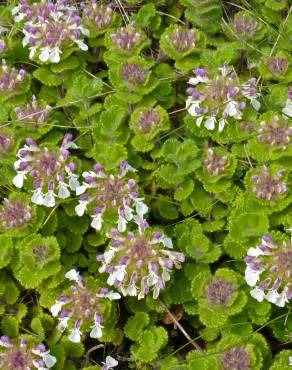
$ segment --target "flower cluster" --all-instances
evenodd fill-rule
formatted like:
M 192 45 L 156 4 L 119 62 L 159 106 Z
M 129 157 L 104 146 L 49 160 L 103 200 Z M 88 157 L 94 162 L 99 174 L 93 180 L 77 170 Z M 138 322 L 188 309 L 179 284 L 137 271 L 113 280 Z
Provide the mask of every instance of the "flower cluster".
M 236 15 L 234 19 L 232 25 L 234 30 L 237 32 L 235 33 L 241 37 L 247 38 L 246 37 L 250 38 L 251 36 L 255 35 L 258 30 L 259 26 L 259 24 L 256 19 L 253 18 L 245 14 L 240 14 L 239 12 L 240 16 Z
M 100 338 L 103 334 L 102 330 L 103 326 L 102 305 L 102 301 L 105 297 L 110 300 L 115 300 L 120 298 L 119 294 L 109 290 L 106 288 L 102 288 L 97 291 L 88 286 L 80 274 L 76 270 L 72 269 L 65 274 L 66 278 L 77 283 L 77 284 L 71 286 L 67 294 L 62 295 L 57 299 L 55 304 L 51 307 L 50 311 L 54 317 L 59 317 L 58 329 L 62 332 L 66 330 L 69 326 L 71 327 L 70 331 L 69 340 L 76 343 L 80 342 L 82 333 L 82 331 L 90 331 L 89 337 L 94 338 Z
M 193 30 L 184 29 L 176 28 L 172 34 L 168 36 L 168 38 L 171 42 L 176 50 L 178 52 L 182 53 L 187 51 L 193 47 L 195 46 L 196 40 L 195 31 Z
M 290 142 L 290 137 L 292 137 L 292 127 L 289 127 L 287 123 L 279 118 L 276 114 L 270 122 L 261 121 L 259 131 L 258 140 L 264 143 L 266 143 L 270 146 L 276 147 L 280 147 L 282 150 L 286 149 Z
M 189 79 L 189 84 L 197 87 L 195 88 L 191 87 L 187 89 L 188 96 L 186 103 L 186 108 L 191 116 L 197 117 L 196 123 L 199 128 L 203 121 L 205 126 L 209 130 L 214 130 L 218 120 L 218 129 L 220 133 L 223 130 L 230 117 L 237 120 L 242 119 L 242 111 L 247 107 L 246 100 L 250 101 L 251 105 L 257 110 L 261 107 L 257 99 L 259 95 L 256 88 L 256 80 L 254 77 L 244 84 L 240 84 L 238 77 L 234 70 L 231 70 L 225 65 L 220 69 L 221 73 L 212 78 L 207 70 L 202 68 L 198 68 L 194 70 L 196 76 Z
M 13 340 L 6 336 L 0 336 L 0 366 L 2 370 L 31 370 L 36 369 L 43 370 L 47 370 L 55 365 L 57 361 L 55 357 L 51 355 L 49 350 L 47 350 L 44 344 L 40 344 L 34 347 L 28 344 L 27 340 L 25 338 L 18 340 Z
M 228 160 L 227 156 L 220 156 L 220 154 L 215 155 L 213 149 L 209 148 L 207 152 L 207 158 L 203 160 L 203 164 L 206 170 L 210 176 L 217 176 L 221 174 L 225 170 Z
M 206 298 L 208 302 L 214 305 L 221 305 L 225 306 L 231 299 L 233 294 L 237 289 L 237 288 L 233 283 L 232 281 L 228 280 L 224 280 L 220 277 L 216 277 L 214 281 L 212 281 L 206 285 Z
M 275 75 L 283 76 L 287 71 L 288 69 L 288 58 L 286 57 L 281 57 L 273 56 L 275 57 L 270 57 L 267 62 L 267 66 L 270 71 Z
M 135 122 L 135 124 L 139 131 L 143 133 L 149 133 L 153 127 L 159 124 L 161 120 L 161 118 L 159 114 L 155 109 L 151 108 L 147 110 L 142 111 L 141 110 L 139 119 Z
M 44 108 L 45 109 L 41 108 L 35 96 L 33 94 L 32 99 L 32 101 L 26 105 L 27 106 L 23 108 L 17 107 L 15 107 L 15 112 L 17 116 L 18 120 L 23 121 L 31 122 L 37 125 L 38 125 L 44 122 L 48 117 L 51 111 L 51 107 L 48 105 Z
M 142 40 L 141 33 L 137 32 L 134 26 L 130 25 L 127 29 L 123 27 L 118 31 L 115 33 L 111 34 L 111 39 L 115 46 L 125 51 L 130 51 L 134 49 L 140 42 Z
M 7 154 L 11 149 L 13 143 L 13 139 L 9 133 L 7 132 L 2 132 L 4 133 L 0 133 L 0 153 Z
M 0 222 L 1 228 L 8 229 L 12 229 L 21 228 L 25 226 L 30 222 L 32 218 L 31 207 L 27 203 L 22 201 L 18 199 L 7 199 L 5 198 L 0 209 Z
M 141 85 L 146 81 L 149 70 L 146 68 L 141 67 L 138 63 L 126 63 L 122 66 L 121 71 L 121 77 L 125 82 L 136 85 Z
M 254 183 L 253 192 L 255 193 L 257 198 L 267 200 L 269 201 L 287 192 L 288 189 L 286 184 L 283 182 L 282 178 L 285 174 L 285 170 L 279 170 L 273 177 L 272 175 L 267 167 L 263 165 L 261 173 L 252 176 L 251 178 Z
M 257 300 L 261 302 L 265 299 L 274 304 L 280 307 L 284 307 L 292 298 L 292 246 L 291 241 L 278 243 L 269 235 L 265 235 L 262 239 L 261 244 L 248 250 L 245 259 L 247 266 L 245 272 L 245 278 L 248 285 L 255 288 L 249 293 Z
M 149 228 L 145 219 L 142 226 L 140 223 L 139 231 L 129 232 L 125 235 L 121 234 L 117 229 L 112 229 L 108 236 L 112 239 L 109 248 L 104 254 L 97 256 L 97 260 L 103 263 L 98 272 L 107 272 L 109 275 L 107 282 L 110 286 L 115 286 L 125 296 L 138 296 L 138 299 L 142 299 L 151 291 L 153 291 L 153 299 L 157 298 L 161 289 L 165 288 L 165 284 L 170 278 L 170 272 L 174 267 L 180 268 L 181 262 L 184 262 L 184 256 L 182 253 L 169 250 L 165 248 L 172 248 L 172 241 L 160 231 L 153 232 Z
M 82 2 L 81 5 L 81 9 L 83 9 L 83 16 L 86 21 L 93 27 L 99 30 L 100 29 L 104 28 L 109 25 L 112 21 L 112 15 L 113 11 L 111 6 L 109 5 L 100 4 L 95 0 L 91 0 L 93 1 Z
M 221 359 L 221 362 L 223 370 L 252 370 L 249 366 L 250 358 L 249 359 L 249 354 L 244 348 L 232 347 L 231 349 L 225 352 Z
M 44 205 L 48 207 L 53 207 L 55 204 L 55 197 L 62 199 L 64 199 L 70 196 L 70 191 L 67 189 L 75 190 L 79 185 L 77 177 L 73 172 L 76 168 L 76 164 L 72 162 L 69 162 L 69 148 L 76 147 L 72 140 L 72 134 L 66 134 L 63 140 L 59 153 L 51 151 L 47 148 L 42 149 L 30 138 L 26 139 L 26 145 L 18 151 L 18 160 L 13 164 L 18 174 L 13 178 L 13 183 L 16 187 L 21 188 L 28 173 L 33 180 L 34 193 L 31 199 L 33 203 L 40 205 Z M 58 189 L 58 194 L 53 193 L 55 189 Z M 68 183 L 66 182 L 68 178 Z
M 78 15 L 78 9 L 66 0 L 57 0 L 56 2 L 43 0 L 39 2 L 35 2 L 30 5 L 28 0 L 21 0 L 20 4 L 12 10 L 15 22 L 20 22 L 25 21 L 23 29 L 24 37 L 22 41 L 23 46 L 29 45 L 30 55 L 30 59 L 33 59 L 37 53 L 39 61 L 57 63 L 60 61 L 60 54 L 67 48 L 75 44 L 82 50 L 88 50 L 87 46 L 82 39 L 82 35 L 88 36 L 89 31 L 81 25 L 81 19 Z
M 5 60 L 3 58 L 2 63 L 2 72 L 0 78 L 0 91 L 3 93 L 9 93 L 17 89 L 18 87 L 24 79 L 26 75 L 26 71 L 24 69 L 16 70 L 13 66 L 13 68 L 8 67 Z
M 138 186 L 135 180 L 126 178 L 128 171 L 136 171 L 124 160 L 120 165 L 119 173 L 115 176 L 106 174 L 104 168 L 98 163 L 95 164 L 94 171 L 83 172 L 84 181 L 82 185 L 76 189 L 77 196 L 81 194 L 79 203 L 75 209 L 78 216 L 82 216 L 89 206 L 92 219 L 91 226 L 97 230 L 101 230 L 104 216 L 110 221 L 114 220 L 118 225 L 118 229 L 121 233 L 126 230 L 127 222 L 132 220 L 135 212 L 133 208 L 134 207 L 138 216 L 141 217 L 147 212 L 148 208 L 138 196 Z

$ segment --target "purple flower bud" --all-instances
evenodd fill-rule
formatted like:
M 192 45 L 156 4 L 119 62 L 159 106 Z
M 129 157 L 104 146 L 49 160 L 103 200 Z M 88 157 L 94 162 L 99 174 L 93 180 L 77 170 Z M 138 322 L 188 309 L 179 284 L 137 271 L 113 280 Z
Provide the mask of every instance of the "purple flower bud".
M 208 77 L 209 75 L 207 70 L 203 68 L 197 68 L 192 71 L 198 76 L 201 77 Z

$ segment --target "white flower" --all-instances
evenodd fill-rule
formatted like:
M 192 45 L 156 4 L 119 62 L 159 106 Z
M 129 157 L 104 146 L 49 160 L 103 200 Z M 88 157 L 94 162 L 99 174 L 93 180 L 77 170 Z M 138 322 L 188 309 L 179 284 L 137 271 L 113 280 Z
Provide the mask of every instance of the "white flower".
M 263 290 L 258 287 L 255 287 L 254 289 L 250 291 L 251 296 L 257 300 L 258 302 L 262 302 L 264 300 L 265 296 L 265 294 Z
M 68 271 L 65 275 L 66 278 L 73 281 L 79 282 L 79 278 L 80 278 L 79 272 L 74 269 L 72 269 Z
M 53 367 L 56 364 L 57 360 L 55 357 L 51 355 L 47 352 L 42 355 L 43 361 L 44 361 L 46 366 L 49 368 Z
M 101 231 L 103 221 L 102 218 L 102 213 L 100 213 L 91 217 L 93 218 L 91 223 L 90 226 L 99 231 L 100 229 Z
M 259 110 L 261 105 L 259 101 L 257 99 L 253 98 L 251 98 L 250 101 L 251 104 L 256 111 L 257 111 Z
M 75 343 L 79 343 L 81 341 L 81 337 L 82 333 L 81 333 L 80 329 L 76 328 L 72 329 L 71 328 L 70 335 L 68 337 L 69 340 Z
M 117 366 L 118 365 L 118 361 L 113 358 L 114 357 L 108 356 L 106 358 L 106 362 L 102 362 L 103 365 L 102 370 L 111 370 L 112 368 Z
M 57 317 L 62 308 L 62 306 L 65 304 L 62 302 L 56 301 L 56 303 L 50 308 L 50 312 L 51 312 L 53 317 Z
M 76 195 L 80 195 L 84 193 L 87 189 L 89 186 L 85 184 L 82 185 L 77 187 L 76 190 Z
M 133 209 L 127 206 L 124 209 L 125 217 L 127 221 L 131 221 L 133 217 Z
M 74 40 L 77 45 L 81 50 L 86 51 L 88 50 L 88 46 L 85 44 L 83 40 Z
M 259 279 L 260 273 L 261 275 L 262 270 L 256 271 L 254 270 L 249 266 L 248 265 L 245 271 L 245 279 L 248 285 L 251 286 L 255 286 L 255 285 Z
M 83 214 L 84 214 L 87 207 L 88 202 L 84 201 L 79 201 L 79 204 L 75 207 L 75 211 L 78 216 L 83 216 Z
M 107 298 L 111 300 L 117 300 L 121 298 L 120 294 L 116 292 L 112 291 L 108 292 L 105 296 Z
M 283 289 L 283 290 L 279 297 L 278 298 L 275 303 L 278 307 L 284 307 L 285 305 L 285 303 L 289 303 L 289 301 L 287 295 L 287 294 L 289 290 L 287 286 Z
M 290 356 L 289 359 L 289 365 L 292 366 L 292 356 Z
M 233 117 L 237 119 L 241 119 L 241 114 L 238 105 L 238 103 L 234 101 L 229 101 L 226 105 L 226 106 L 223 112 L 223 116 L 225 114 L 229 116 Z
M 189 79 L 188 83 L 195 86 L 200 83 L 202 82 L 204 83 L 208 83 L 210 80 L 208 76 L 196 76 L 198 77 L 193 77 Z
M 46 47 L 41 49 L 41 54 L 40 52 L 39 57 L 40 61 L 45 62 L 47 62 L 49 60 L 50 54 L 50 48 Z
M 207 129 L 210 130 L 214 130 L 216 121 L 216 118 L 214 117 L 210 117 L 206 119 L 205 124 L 204 124 Z
M 164 246 L 168 248 L 173 248 L 173 244 L 171 238 L 167 237 L 163 237 L 161 240 Z
M 25 178 L 26 180 L 25 172 L 21 171 L 13 178 L 13 180 L 12 181 L 14 185 L 18 188 L 22 188 L 24 180 Z
M 222 132 L 224 128 L 227 123 L 227 120 L 226 120 L 223 118 L 219 120 L 218 129 L 219 132 Z
M 107 282 L 110 286 L 114 284 L 115 280 L 122 281 L 123 281 L 126 273 L 125 271 L 126 267 L 125 265 L 122 265 L 109 275 Z
M 39 205 L 43 205 L 44 198 L 42 193 L 41 188 L 36 189 L 33 193 L 32 198 L 31 196 L 31 201 L 35 204 Z
M 142 216 L 148 212 L 148 208 L 146 204 L 142 201 L 144 200 L 142 199 L 137 198 L 135 201 L 136 209 L 136 213 L 140 216 Z
M 280 297 L 279 293 L 275 290 L 270 290 L 266 295 L 266 299 L 270 302 L 276 304 L 276 303 Z
M 257 257 L 261 255 L 262 255 L 266 254 L 260 249 L 257 247 L 255 248 L 251 247 L 253 248 L 249 248 L 247 252 L 247 255 L 250 256 Z
M 203 121 L 204 117 L 205 116 L 202 116 L 197 118 L 196 123 L 197 127 L 200 127 Z
M 59 191 L 58 189 L 58 196 L 60 199 L 64 199 L 69 197 L 70 195 L 70 191 L 68 189 L 68 185 L 61 181 L 60 180 L 58 187 Z
M 283 115 L 283 116 L 286 120 L 289 116 L 291 119 L 292 115 L 292 100 L 288 99 L 287 98 L 286 104 L 282 111 Z
M 59 323 L 57 327 L 61 332 L 64 332 L 68 325 L 68 322 L 70 317 L 63 317 L 65 318 L 61 318 Z
M 43 205 L 47 207 L 54 207 L 55 205 L 55 196 L 56 196 L 53 192 L 53 190 L 50 190 L 45 194 L 44 195 Z
M 158 285 L 155 285 L 154 289 L 153 290 L 153 299 L 157 299 L 159 295 L 160 291 L 160 289 Z
M 71 190 L 76 191 L 76 190 L 79 186 L 80 185 L 78 179 L 78 175 L 71 173 L 69 175 L 69 186 Z
M 98 338 L 102 337 L 102 328 L 105 327 L 100 324 L 101 323 L 95 322 L 96 323 L 92 326 L 91 327 L 92 329 L 90 333 L 90 337 L 93 338 Z
M 117 223 L 118 225 L 118 231 L 120 232 L 124 232 L 126 230 L 127 220 L 121 216 L 120 215 Z

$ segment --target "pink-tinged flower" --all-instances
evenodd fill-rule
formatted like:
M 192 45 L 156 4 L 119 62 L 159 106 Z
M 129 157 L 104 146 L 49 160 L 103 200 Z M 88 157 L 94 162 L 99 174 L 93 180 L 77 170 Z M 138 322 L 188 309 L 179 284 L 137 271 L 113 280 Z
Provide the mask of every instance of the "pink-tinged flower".
M 100 338 L 103 334 L 103 313 L 105 308 L 103 304 L 104 299 L 115 300 L 120 299 L 120 295 L 116 292 L 110 291 L 106 288 L 102 288 L 98 290 L 94 287 L 95 283 L 88 285 L 79 273 L 74 268 L 65 274 L 66 278 L 76 283 L 71 286 L 69 291 L 59 297 L 51 308 L 50 310 L 53 316 L 59 318 L 58 329 L 62 332 L 68 328 L 70 333 L 68 337 L 70 341 L 77 343 L 81 341 L 82 333 L 89 332 L 89 336 L 92 338 Z
M 51 108 L 48 104 L 44 109 L 40 107 L 38 101 L 37 101 L 35 96 L 33 94 L 32 99 L 32 101 L 22 108 L 18 107 L 15 108 L 15 112 L 17 116 L 18 120 L 22 121 L 31 122 L 37 125 L 38 125 L 44 122 L 48 117 L 51 111 Z
M 214 305 L 219 305 L 226 306 L 226 305 L 231 299 L 233 294 L 237 289 L 237 287 L 229 280 L 224 280 L 220 277 L 216 277 L 215 280 L 211 281 L 206 287 L 206 294 L 205 298 L 206 298 L 208 302 Z
M 204 126 L 209 130 L 214 130 L 218 122 L 218 132 L 222 131 L 230 118 L 241 120 L 242 116 L 242 111 L 246 108 L 248 100 L 257 111 L 261 106 L 257 99 L 259 95 L 256 88 L 256 79 L 250 79 L 247 83 L 241 84 L 237 75 L 234 70 L 225 65 L 220 69 L 220 74 L 212 77 L 206 69 L 198 68 L 194 70 L 195 77 L 190 78 L 189 84 L 195 86 L 187 89 L 188 97 L 186 103 L 186 107 L 190 115 L 197 118 L 196 123 L 199 128 L 204 121 Z
M 225 169 L 228 162 L 228 160 L 227 156 L 222 156 L 219 154 L 215 155 L 213 150 L 210 147 L 207 152 L 207 158 L 203 160 L 203 163 L 204 167 L 210 176 L 217 176 L 224 172 Z
M 269 145 L 273 147 L 278 147 L 284 150 L 289 146 L 290 141 L 290 137 L 292 137 L 292 126 L 288 126 L 288 123 L 282 119 L 282 121 L 276 114 L 272 120 L 268 122 L 262 121 L 260 124 L 261 126 L 258 131 L 259 131 L 258 140 Z
M 72 134 L 66 134 L 64 138 L 59 152 L 51 151 L 47 148 L 42 149 L 30 138 L 26 139 L 26 145 L 18 151 L 18 160 L 13 164 L 18 174 L 13 178 L 13 183 L 17 188 L 22 188 L 24 181 L 28 175 L 33 179 L 33 183 L 34 191 L 31 199 L 33 203 L 50 207 L 55 206 L 55 197 L 62 199 L 68 198 L 70 194 L 69 188 L 74 191 L 79 186 L 78 177 L 74 172 L 76 168 L 75 163 L 69 161 L 69 148 L 76 148 L 76 146 L 72 141 Z
M 5 41 L 1 39 L 0 40 L 0 53 L 2 53 L 6 48 L 7 47 Z
M 274 175 L 272 175 L 269 169 L 265 166 L 263 166 L 260 173 L 253 175 L 251 178 L 254 184 L 253 189 L 252 189 L 258 199 L 263 199 L 269 201 L 274 199 L 287 192 L 288 188 L 286 184 L 282 179 L 286 171 L 284 170 L 280 170 Z
M 155 109 L 151 108 L 150 109 L 142 111 L 139 118 L 135 123 L 138 129 L 141 133 L 149 133 L 153 127 L 154 127 L 160 123 L 161 119 L 160 115 L 159 114 Z
M 141 67 L 138 63 L 124 63 L 121 69 L 121 77 L 125 82 L 137 85 L 141 85 L 146 81 L 148 74 L 149 70 L 146 68 Z
M 256 19 L 249 17 L 246 15 L 240 15 L 242 16 L 237 16 L 235 17 L 232 25 L 237 35 L 241 37 L 245 37 L 249 38 L 256 34 L 260 26 Z
M 18 340 L 13 340 L 6 336 L 2 336 L 0 339 L 0 366 L 1 370 L 34 370 L 32 369 L 46 370 L 53 367 L 56 364 L 57 360 L 54 356 L 50 355 L 50 351 L 46 349 L 45 345 L 42 343 L 34 347 L 28 344 L 25 338 Z
M 81 19 L 78 14 L 78 9 L 73 4 L 66 0 L 57 0 L 56 2 L 44 0 L 30 4 L 25 0 L 21 0 L 19 5 L 13 8 L 12 12 L 15 22 L 24 22 L 24 26 L 22 30 L 24 34 L 22 42 L 24 46 L 29 46 L 30 54 L 30 59 L 32 59 L 37 55 L 40 61 L 47 62 L 58 63 L 63 50 L 67 49 L 75 44 L 82 50 L 88 50 L 88 46 L 84 42 L 82 35 L 88 36 L 89 31 L 81 25 Z
M 9 153 L 12 148 L 13 144 L 14 141 L 12 136 L 7 132 L 3 132 L 1 133 L 0 134 L 0 154 L 4 154 L 4 155 Z
M 274 56 L 276 57 L 270 57 L 267 62 L 267 66 L 270 71 L 275 75 L 283 76 L 287 72 L 288 66 L 288 58 L 286 57 L 278 57 Z
M 124 51 L 130 51 L 132 50 L 141 42 L 142 38 L 141 33 L 137 32 L 134 26 L 131 25 L 126 28 L 122 27 L 116 32 L 111 34 L 110 37 L 114 45 L 118 48 Z
M 283 241 L 278 243 L 269 235 L 263 236 L 261 244 L 254 248 L 249 249 L 245 258 L 246 265 L 245 278 L 248 285 L 254 287 L 250 292 L 252 297 L 261 302 L 265 299 L 274 304 L 280 307 L 284 307 L 292 298 L 292 246 L 291 242 Z
M 15 68 L 11 68 L 7 66 L 6 62 L 3 58 L 2 63 L 2 72 L 0 78 L 0 92 L 5 93 L 9 93 L 14 91 L 20 86 L 24 79 L 26 75 L 26 71 L 24 69 L 16 70 Z
M 221 359 L 221 363 L 223 370 L 252 370 L 249 366 L 250 361 L 250 357 L 249 354 L 244 348 L 232 347 L 231 349 L 225 352 L 224 353 Z
M 195 31 L 193 30 L 184 29 L 176 28 L 172 34 L 168 37 L 169 39 L 173 45 L 176 51 L 182 53 L 187 51 L 193 47 L 194 47 L 196 42 L 196 38 Z
M 1 228 L 6 229 L 18 229 L 26 226 L 32 219 L 32 215 L 31 208 L 26 202 L 16 199 L 9 199 L 11 200 L 5 198 L 0 208 L 0 222 Z
M 120 233 L 117 229 L 112 229 L 108 236 L 112 239 L 108 248 L 103 255 L 97 256 L 97 260 L 103 264 L 98 271 L 109 273 L 107 283 L 116 287 L 125 296 L 138 296 L 138 300 L 144 298 L 148 293 L 152 292 L 154 300 L 158 297 L 160 290 L 164 288 L 166 283 L 170 278 L 170 271 L 174 268 L 180 268 L 185 259 L 183 253 L 172 251 L 167 248 L 172 248 L 172 241 L 160 231 L 152 232 L 148 227 L 144 221 L 143 227 L 140 226 L 138 231 L 130 232 L 125 235 Z
M 83 172 L 84 181 L 82 185 L 76 189 L 77 196 L 81 194 L 79 203 L 75 209 L 76 213 L 81 217 L 88 208 L 92 218 L 91 226 L 97 230 L 101 230 L 105 218 L 112 221 L 118 225 L 118 230 L 122 232 L 126 229 L 127 222 L 132 220 L 135 214 L 141 217 L 148 211 L 148 207 L 144 204 L 143 199 L 138 197 L 139 188 L 134 179 L 127 178 L 126 176 L 129 171 L 136 171 L 124 160 L 120 165 L 119 173 L 116 175 L 106 173 L 103 167 L 99 163 L 95 164 L 94 171 Z
M 110 25 L 113 19 L 113 10 L 111 6 L 109 5 L 99 4 L 96 0 L 92 0 L 90 1 L 86 1 L 81 3 L 81 9 L 83 9 L 83 17 L 86 22 L 87 23 L 92 27 L 97 30 L 101 30 L 105 28 Z

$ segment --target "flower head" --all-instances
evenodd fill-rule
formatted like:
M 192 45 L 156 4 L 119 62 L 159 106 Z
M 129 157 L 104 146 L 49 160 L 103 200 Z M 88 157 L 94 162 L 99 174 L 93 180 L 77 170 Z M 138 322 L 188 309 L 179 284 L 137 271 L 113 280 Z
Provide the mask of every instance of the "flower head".
M 265 143 L 271 147 L 275 147 L 279 148 L 283 150 L 286 149 L 290 142 L 290 137 L 292 137 L 292 127 L 287 125 L 289 124 L 277 115 L 274 115 L 273 118 L 269 122 L 263 121 L 260 124 L 258 139 L 260 142 Z
M 32 219 L 32 214 L 31 207 L 24 201 L 17 199 L 5 199 L 0 207 L 0 222 L 1 228 L 6 229 L 19 229 L 24 227 L 28 225 Z
M 31 102 L 27 104 L 25 108 L 16 107 L 15 110 L 18 120 L 28 122 L 30 122 L 36 125 L 39 125 L 45 121 L 48 117 L 51 111 L 51 107 L 48 105 L 44 108 L 45 109 L 41 108 L 35 96 L 33 94 L 32 100 Z
M 195 46 L 196 40 L 195 31 L 193 30 L 184 29 L 180 28 L 176 28 L 174 31 L 168 38 L 172 44 L 176 51 L 182 53 L 187 51 Z
M 263 166 L 260 173 L 253 175 L 251 178 L 254 184 L 253 189 L 252 189 L 258 199 L 262 199 L 270 201 L 270 200 L 278 198 L 281 195 L 287 192 L 288 188 L 286 184 L 282 179 L 285 173 L 285 170 L 280 170 L 274 175 L 272 175 L 269 169 L 265 166 Z
M 248 14 L 243 13 L 239 13 L 234 18 L 232 26 L 236 33 L 238 35 L 242 38 L 250 38 L 256 34 L 260 26 L 258 22 L 255 18 L 253 18 Z
M 189 114 L 197 118 L 196 123 L 199 128 L 203 121 L 205 126 L 209 130 L 214 130 L 217 123 L 219 132 L 222 131 L 230 118 L 241 120 L 242 116 L 242 111 L 247 107 L 247 101 L 250 101 L 251 105 L 258 111 L 260 104 L 257 99 L 259 95 L 255 86 L 256 80 L 251 78 L 247 83 L 241 84 L 235 71 L 224 65 L 220 70 L 221 73 L 212 78 L 207 70 L 200 68 L 194 70 L 196 77 L 190 78 L 189 83 L 194 86 L 187 89 L 189 96 L 186 102 L 186 106 Z
M 97 256 L 97 260 L 103 263 L 99 270 L 101 272 L 107 272 L 109 276 L 107 281 L 109 285 L 114 285 L 125 296 L 138 296 L 138 299 L 144 298 L 151 290 L 153 294 L 153 298 L 157 298 L 161 289 L 165 288 L 165 284 L 170 278 L 170 272 L 174 267 L 179 268 L 184 260 L 184 256 L 182 253 L 169 250 L 172 246 L 171 239 L 166 237 L 161 231 L 152 232 L 144 221 L 143 225 L 140 224 L 139 231 L 134 232 L 130 232 L 126 235 L 121 234 L 117 229 L 112 229 L 108 236 L 112 238 L 109 248 L 103 255 Z
M 225 352 L 224 353 L 221 359 L 222 368 L 225 370 L 250 370 L 252 369 L 248 366 L 250 361 L 249 354 L 244 348 L 232 347 L 231 349 Z
M 121 76 L 122 78 L 125 82 L 137 85 L 141 85 L 146 81 L 148 74 L 149 69 L 141 67 L 138 63 L 126 63 L 122 65 L 121 72 Z
M 159 114 L 155 109 L 151 108 L 147 110 L 141 111 L 139 119 L 135 122 L 136 126 L 141 133 L 149 133 L 153 127 L 159 124 L 161 120 L 161 118 Z
M 103 366 L 102 366 L 101 370 L 111 370 L 118 365 L 118 361 L 113 358 L 114 357 L 108 356 L 106 358 L 106 362 L 102 362 Z
M 103 301 L 106 299 L 113 300 L 121 298 L 119 294 L 104 288 L 98 290 L 94 289 L 94 284 L 87 284 L 80 274 L 76 270 L 72 269 L 65 274 L 68 279 L 75 282 L 75 284 L 71 286 L 69 291 L 58 297 L 55 304 L 51 308 L 50 310 L 53 316 L 59 318 L 58 329 L 63 332 L 68 328 L 70 328 L 69 340 L 73 342 L 80 342 L 82 333 L 85 332 L 90 332 L 89 335 L 92 338 L 100 338 L 103 334 L 103 314 L 104 310 Z
M 207 152 L 207 158 L 203 160 L 203 163 L 204 167 L 210 176 L 217 176 L 224 172 L 225 168 L 227 164 L 228 160 L 227 156 L 222 156 L 218 154 L 215 155 L 213 150 L 210 147 Z
M 105 218 L 118 224 L 118 228 L 121 232 L 125 231 L 127 222 L 132 220 L 135 213 L 141 217 L 147 212 L 148 208 L 138 196 L 138 186 L 135 180 L 125 177 L 129 171 L 136 171 L 125 161 L 121 162 L 118 175 L 107 174 L 102 166 L 98 162 L 94 167 L 94 171 L 83 172 L 84 181 L 82 185 L 76 189 L 77 195 L 81 195 L 79 203 L 75 208 L 77 215 L 82 216 L 88 207 L 90 210 L 92 219 L 91 226 L 97 230 L 101 230 Z
M 13 179 L 13 183 L 16 187 L 21 188 L 28 174 L 33 180 L 34 193 L 31 199 L 33 203 L 40 205 L 44 205 L 52 208 L 55 204 L 55 197 L 62 199 L 68 198 L 70 194 L 69 188 L 74 191 L 79 185 L 77 177 L 73 172 L 76 168 L 75 163 L 69 161 L 69 148 L 76 147 L 72 140 L 72 134 L 66 134 L 64 138 L 59 152 L 51 151 L 47 148 L 42 149 L 30 138 L 26 139 L 26 145 L 18 151 L 18 159 L 14 164 L 17 174 Z
M 0 133 L 0 154 L 4 154 L 4 155 L 9 153 L 12 148 L 13 144 L 13 138 L 10 133 L 4 131 Z
M 83 17 L 86 22 L 87 23 L 92 27 L 95 29 L 100 30 L 104 28 L 105 28 L 111 24 L 113 17 L 113 10 L 111 6 L 110 5 L 98 4 L 97 0 L 94 0 L 90 1 L 86 1 L 81 3 L 81 7 L 83 10 Z
M 12 68 L 8 67 L 5 60 L 3 58 L 2 63 L 2 72 L 0 78 L 0 92 L 5 93 L 9 93 L 15 91 L 18 87 L 23 81 L 26 75 L 26 71 L 24 69 L 20 69 L 19 71 L 14 68 Z
M 50 355 L 50 351 L 46 349 L 45 345 L 42 343 L 34 347 L 28 344 L 25 338 L 18 340 L 13 340 L 6 336 L 2 336 L 0 339 L 0 366 L 2 370 L 12 370 L 34 369 L 45 370 L 51 368 L 56 364 L 57 360 L 54 356 Z
M 261 303 L 265 298 L 270 302 L 280 307 L 282 307 L 292 299 L 292 246 L 291 242 L 283 241 L 278 243 L 269 235 L 267 235 L 262 238 L 261 244 L 248 250 L 245 259 L 246 264 L 245 277 L 246 281 L 249 286 L 254 287 L 250 294 Z
M 234 292 L 236 291 L 237 287 L 229 280 L 224 280 L 220 277 L 216 277 L 215 280 L 214 280 L 207 284 L 206 289 L 206 298 L 208 302 L 215 305 L 219 305 L 226 306 L 226 305 L 231 299 Z
M 110 35 L 110 37 L 112 41 L 115 46 L 123 51 L 131 51 L 141 42 L 142 38 L 141 34 L 137 31 L 133 25 L 131 25 L 126 28 L 123 27 L 118 31 Z
M 275 75 L 284 76 L 288 69 L 288 57 L 278 57 L 274 56 L 276 57 L 270 57 L 267 62 L 267 66 L 270 71 Z
M 24 37 L 22 41 L 24 47 L 29 45 L 30 55 L 31 60 L 37 54 L 40 61 L 56 63 L 60 62 L 60 56 L 63 50 L 75 44 L 82 50 L 89 49 L 83 40 L 82 35 L 88 36 L 89 31 L 81 25 L 81 19 L 78 14 L 78 9 L 66 0 L 57 0 L 56 2 L 43 0 L 29 4 L 27 0 L 21 0 L 19 5 L 12 9 L 12 13 L 16 22 L 25 22 L 23 29 Z

